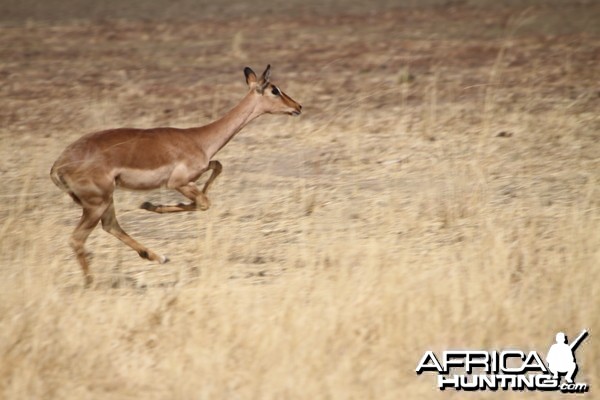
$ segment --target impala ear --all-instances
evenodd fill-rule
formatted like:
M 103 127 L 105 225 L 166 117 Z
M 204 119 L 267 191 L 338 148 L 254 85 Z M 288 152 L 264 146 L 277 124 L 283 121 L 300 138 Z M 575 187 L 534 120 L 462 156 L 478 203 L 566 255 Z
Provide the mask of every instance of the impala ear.
M 259 92 L 262 93 L 269 83 L 270 73 L 270 71 L 271 67 L 269 63 L 266 68 L 261 77 L 258 81 L 257 83 Z
M 251 87 L 256 85 L 257 83 L 257 79 L 256 75 L 252 69 L 248 67 L 244 67 L 244 72 L 246 79 L 246 81 L 247 85 Z
M 260 79 L 260 83 L 264 85 L 264 84 L 268 82 L 271 74 L 271 66 L 272 65 L 268 64 Z

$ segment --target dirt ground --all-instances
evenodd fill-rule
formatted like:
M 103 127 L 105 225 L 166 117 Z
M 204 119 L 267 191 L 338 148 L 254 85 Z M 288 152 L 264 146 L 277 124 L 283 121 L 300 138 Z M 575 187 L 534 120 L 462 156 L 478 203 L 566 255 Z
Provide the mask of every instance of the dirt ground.
M 438 392 L 433 376 L 416 376 L 413 370 L 425 350 L 516 348 L 546 351 L 558 330 L 573 336 L 588 327 L 591 337 L 577 352 L 580 380 L 598 388 L 600 346 L 592 339 L 598 330 L 600 238 L 600 3 L 591 1 L 530 1 L 328 2 L 217 3 L 184 1 L 103 3 L 5 1 L 0 4 L 0 168 L 4 206 L 0 208 L 0 312 L 0 398 L 346 398 L 459 397 L 460 392 Z M 120 223 L 135 238 L 173 260 L 166 265 L 152 265 L 98 228 L 88 242 L 96 283 L 86 291 L 67 240 L 81 210 L 49 181 L 49 169 L 64 147 L 86 132 L 116 127 L 200 126 L 220 117 L 247 92 L 242 71 L 246 64 L 258 71 L 271 63 L 274 82 L 304 107 L 301 117 L 264 116 L 247 127 L 215 157 L 225 166 L 209 196 L 213 204 L 209 212 L 156 215 L 137 208 L 144 200 L 177 204 L 180 195 L 164 189 L 151 192 L 118 192 L 115 198 Z M 508 392 L 518 398 L 543 394 Z M 504 394 L 481 393 L 483 399 Z

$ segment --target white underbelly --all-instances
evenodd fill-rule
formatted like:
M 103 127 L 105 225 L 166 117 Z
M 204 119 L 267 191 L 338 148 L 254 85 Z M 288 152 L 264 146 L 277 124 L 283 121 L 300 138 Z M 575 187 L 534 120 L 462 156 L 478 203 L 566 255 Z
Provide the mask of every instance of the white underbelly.
M 136 190 L 144 190 L 157 188 L 166 186 L 172 171 L 171 165 L 149 170 L 122 168 L 115 172 L 115 183 L 117 187 L 119 187 Z

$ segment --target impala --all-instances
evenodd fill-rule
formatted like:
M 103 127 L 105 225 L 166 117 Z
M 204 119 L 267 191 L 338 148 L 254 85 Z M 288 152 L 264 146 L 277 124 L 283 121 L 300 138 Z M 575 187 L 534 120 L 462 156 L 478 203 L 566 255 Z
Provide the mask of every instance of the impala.
M 301 114 L 302 106 L 269 81 L 270 64 L 259 79 L 248 66 L 244 72 L 249 91 L 240 103 L 218 120 L 205 126 L 185 129 L 166 127 L 146 129 L 120 128 L 91 133 L 82 137 L 67 147 L 53 165 L 50 175 L 54 183 L 82 207 L 82 216 L 72 234 L 70 242 L 84 274 L 85 285 L 89 286 L 93 282 L 84 246 L 87 239 L 100 220 L 103 229 L 134 249 L 143 258 L 160 263 L 166 263 L 168 258 L 149 249 L 130 237 L 120 226 L 116 218 L 113 197 L 114 190 L 119 187 L 136 190 L 148 190 L 163 187 L 176 190 L 191 201 L 187 204 L 163 205 L 144 202 L 140 208 L 158 213 L 205 210 L 211 206 L 206 192 L 222 170 L 221 162 L 212 159 L 246 124 L 264 113 L 297 115 Z M 201 190 L 196 186 L 195 181 L 208 170 L 213 171 Z

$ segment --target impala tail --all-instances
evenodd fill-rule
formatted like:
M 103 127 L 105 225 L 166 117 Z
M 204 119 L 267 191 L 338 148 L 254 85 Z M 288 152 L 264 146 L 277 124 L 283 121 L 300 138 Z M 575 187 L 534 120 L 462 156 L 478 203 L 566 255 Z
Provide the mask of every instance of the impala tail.
M 55 163 L 51 169 L 50 174 L 51 179 L 56 186 L 63 191 L 69 194 L 69 195 L 77 204 L 82 205 L 81 201 L 74 193 L 69 187 L 67 183 L 62 175 L 58 170 Z

